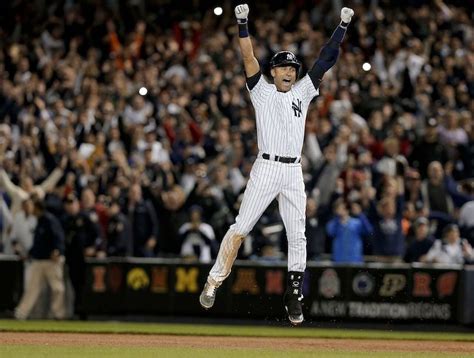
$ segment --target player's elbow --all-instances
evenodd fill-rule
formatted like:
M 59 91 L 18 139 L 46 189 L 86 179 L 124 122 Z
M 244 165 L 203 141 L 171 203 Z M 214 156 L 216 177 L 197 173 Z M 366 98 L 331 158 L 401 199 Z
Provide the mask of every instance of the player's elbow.
M 255 57 L 253 53 L 253 51 L 242 51 L 242 58 L 245 63 L 250 63 L 254 61 Z

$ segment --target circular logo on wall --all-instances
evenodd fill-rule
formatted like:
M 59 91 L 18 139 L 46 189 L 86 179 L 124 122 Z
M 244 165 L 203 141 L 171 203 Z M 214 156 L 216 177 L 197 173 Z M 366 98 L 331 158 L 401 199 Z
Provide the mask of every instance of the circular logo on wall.
M 352 286 L 354 293 L 360 296 L 368 296 L 373 292 L 375 284 L 374 278 L 369 274 L 366 272 L 361 272 L 354 276 L 352 283 Z
M 337 273 L 334 269 L 327 269 L 323 271 L 323 272 L 319 280 L 319 291 L 320 295 L 326 298 L 333 298 L 340 294 L 340 280 Z

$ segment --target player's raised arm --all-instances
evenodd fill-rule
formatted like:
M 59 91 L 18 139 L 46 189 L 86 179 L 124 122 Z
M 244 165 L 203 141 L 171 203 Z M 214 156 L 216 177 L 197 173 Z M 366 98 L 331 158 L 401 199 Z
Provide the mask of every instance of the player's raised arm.
M 336 63 L 339 53 L 339 48 L 344 38 L 348 26 L 354 13 L 352 9 L 344 7 L 341 11 L 341 22 L 335 30 L 327 43 L 322 49 L 318 58 L 311 69 L 308 73 L 315 87 L 318 88 L 325 73 Z
M 237 19 L 239 31 L 239 44 L 243 58 L 246 75 L 247 79 L 248 78 L 252 77 L 260 71 L 260 67 L 258 62 L 254 54 L 252 45 L 248 30 L 248 20 L 249 8 L 247 4 L 242 4 L 235 7 L 235 15 Z

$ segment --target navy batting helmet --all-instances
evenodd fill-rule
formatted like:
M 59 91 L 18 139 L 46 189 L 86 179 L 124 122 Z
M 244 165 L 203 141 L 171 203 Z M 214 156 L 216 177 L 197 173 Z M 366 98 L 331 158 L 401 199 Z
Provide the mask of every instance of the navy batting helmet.
M 299 71 L 301 64 L 293 53 L 289 51 L 280 51 L 273 56 L 270 62 L 271 69 L 272 68 L 277 67 L 290 66 L 295 67 L 297 72 Z

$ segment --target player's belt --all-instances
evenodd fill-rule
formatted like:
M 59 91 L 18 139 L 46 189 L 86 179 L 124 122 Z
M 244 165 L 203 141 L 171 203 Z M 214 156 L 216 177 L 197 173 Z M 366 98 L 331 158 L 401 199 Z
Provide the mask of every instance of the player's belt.
M 273 159 L 270 158 L 272 157 L 268 154 L 263 152 L 262 157 L 264 159 L 269 160 L 273 160 L 278 162 L 285 163 L 299 163 L 300 161 L 301 160 L 297 157 L 286 157 L 275 155 Z

